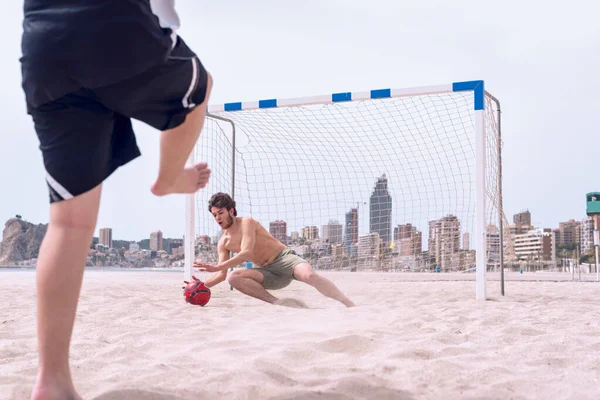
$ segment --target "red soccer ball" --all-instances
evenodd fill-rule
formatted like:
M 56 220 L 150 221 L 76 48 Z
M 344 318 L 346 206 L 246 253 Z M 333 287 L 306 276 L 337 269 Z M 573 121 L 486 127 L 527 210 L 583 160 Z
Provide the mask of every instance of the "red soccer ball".
M 204 283 L 192 275 L 194 282 L 183 281 L 187 285 L 182 287 L 184 290 L 183 294 L 187 303 L 195 305 L 205 306 L 209 301 L 211 297 L 211 293 L 210 288 L 206 287 Z

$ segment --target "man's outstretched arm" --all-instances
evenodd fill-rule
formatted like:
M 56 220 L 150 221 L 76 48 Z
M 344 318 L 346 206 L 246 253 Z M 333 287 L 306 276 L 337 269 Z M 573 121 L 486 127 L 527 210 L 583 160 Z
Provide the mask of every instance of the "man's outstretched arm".
M 226 279 L 227 275 L 227 270 L 223 270 L 215 273 L 209 277 L 206 281 L 204 281 L 205 286 L 209 287 L 209 288 L 213 287 L 222 282 Z
M 227 269 L 225 269 L 215 273 L 208 278 L 205 282 L 205 286 L 209 287 L 209 288 L 217 285 L 225 280 L 227 276 Z M 226 261 L 230 258 L 230 252 L 226 249 L 222 240 L 219 240 L 218 246 L 219 264 L 220 264 Z

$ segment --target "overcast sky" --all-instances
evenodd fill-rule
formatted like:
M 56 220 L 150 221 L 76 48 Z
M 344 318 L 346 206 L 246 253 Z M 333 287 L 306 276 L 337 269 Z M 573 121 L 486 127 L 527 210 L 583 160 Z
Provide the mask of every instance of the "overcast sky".
M 480 79 L 486 80 L 486 89 L 501 100 L 503 111 L 504 210 L 511 220 L 513 213 L 529 208 L 535 226 L 556 227 L 560 221 L 585 218 L 585 192 L 600 190 L 597 169 L 600 127 L 600 7 L 596 1 L 573 0 L 568 2 L 506 0 L 499 2 L 462 0 L 362 1 L 347 0 L 261 1 L 223 1 L 177 0 L 177 7 L 183 24 L 180 34 L 197 53 L 216 81 L 210 103 L 302 96 L 390 87 L 397 88 Z M 41 155 L 30 118 L 25 111 L 19 64 L 22 6 L 20 1 L 5 1 L 0 38 L 3 57 L 0 102 L 4 128 L 0 135 L 0 222 L 20 213 L 29 222 L 46 223 L 48 219 L 48 198 Z M 158 167 L 158 132 L 136 121 L 135 127 L 142 156 L 119 170 L 105 182 L 98 227 L 112 227 L 114 239 L 140 240 L 159 228 L 166 237 L 181 237 L 184 232 L 184 197 L 155 198 L 149 191 Z

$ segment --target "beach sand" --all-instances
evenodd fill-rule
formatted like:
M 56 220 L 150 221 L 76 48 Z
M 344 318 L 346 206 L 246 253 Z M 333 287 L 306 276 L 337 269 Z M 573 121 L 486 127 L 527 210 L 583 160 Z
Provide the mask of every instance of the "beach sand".
M 122 399 L 337 399 L 599 399 L 600 391 L 600 282 L 573 282 L 568 274 L 507 274 L 506 295 L 501 297 L 497 275 L 489 274 L 488 301 L 476 302 L 474 274 L 322 273 L 331 279 L 360 306 L 350 309 L 319 294 L 316 290 L 297 281 L 274 295 L 303 301 L 309 309 L 272 306 L 230 290 L 226 281 L 213 289 L 212 299 L 205 308 L 186 304 L 182 294 L 183 273 L 136 271 L 86 271 L 72 342 L 72 371 L 76 387 L 85 399 L 111 400 Z M 34 271 L 0 271 L 0 399 L 28 399 L 37 371 Z M 207 274 L 195 275 L 204 280 Z

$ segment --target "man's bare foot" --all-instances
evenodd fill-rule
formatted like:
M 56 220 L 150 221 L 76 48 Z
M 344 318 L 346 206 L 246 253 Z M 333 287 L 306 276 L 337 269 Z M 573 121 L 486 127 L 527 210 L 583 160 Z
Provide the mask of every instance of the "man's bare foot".
M 159 178 L 152 186 L 151 191 L 155 196 L 161 196 L 178 193 L 193 193 L 202 188 L 208 183 L 211 171 L 208 168 L 206 163 L 199 163 L 193 166 L 185 168 L 177 181 L 172 184 L 161 182 Z
M 82 400 L 82 398 L 77 394 L 75 390 L 72 386 L 68 388 L 64 388 L 53 385 L 44 385 L 37 382 L 31 394 L 31 400 Z
M 355 305 L 351 300 L 347 300 L 342 303 L 347 307 L 356 307 L 356 303 Z

